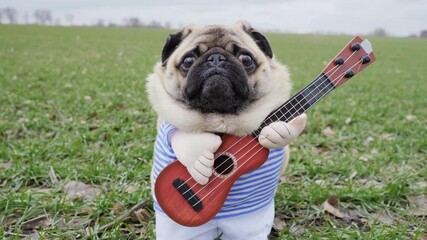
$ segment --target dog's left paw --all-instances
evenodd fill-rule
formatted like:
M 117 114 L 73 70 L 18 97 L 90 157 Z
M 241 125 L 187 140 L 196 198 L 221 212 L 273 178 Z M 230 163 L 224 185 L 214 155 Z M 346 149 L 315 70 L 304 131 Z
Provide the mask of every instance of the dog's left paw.
M 307 117 L 305 113 L 303 113 L 287 123 L 282 121 L 272 123 L 262 129 L 258 139 L 261 145 L 268 149 L 279 148 L 287 145 L 297 138 L 305 128 L 307 120 Z

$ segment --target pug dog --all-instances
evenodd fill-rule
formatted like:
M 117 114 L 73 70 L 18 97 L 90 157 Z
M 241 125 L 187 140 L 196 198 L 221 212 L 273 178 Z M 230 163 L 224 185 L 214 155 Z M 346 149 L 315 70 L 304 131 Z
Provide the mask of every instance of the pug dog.
M 219 134 L 228 134 L 242 136 L 249 134 L 258 128 L 267 115 L 289 99 L 291 86 L 288 69 L 274 58 L 272 49 L 266 37 L 251 27 L 247 22 L 242 21 L 232 25 L 220 25 L 190 26 L 168 37 L 161 54 L 161 62 L 155 65 L 153 73 L 148 76 L 147 87 L 150 102 L 158 117 L 158 132 L 155 144 L 152 175 L 153 186 L 158 175 L 168 164 L 177 159 L 185 166 L 194 180 L 200 184 L 206 184 L 213 173 L 214 154 L 222 142 Z M 166 215 L 158 204 L 154 195 L 154 208 L 156 212 L 156 239 L 215 239 L 219 236 L 223 239 L 266 239 L 273 225 L 274 213 L 274 196 L 282 166 L 287 164 L 289 151 L 286 146 L 302 132 L 306 123 L 306 115 L 302 114 L 289 122 L 275 122 L 263 128 L 257 139 L 261 145 L 270 150 L 269 157 L 261 167 L 240 177 L 234 184 L 224 205 L 217 215 L 207 223 L 197 227 L 187 227 L 177 224 Z

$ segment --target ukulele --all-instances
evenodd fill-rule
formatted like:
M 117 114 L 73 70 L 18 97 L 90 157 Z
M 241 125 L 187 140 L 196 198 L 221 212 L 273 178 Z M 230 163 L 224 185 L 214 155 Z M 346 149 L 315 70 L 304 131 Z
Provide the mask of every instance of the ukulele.
M 271 123 L 277 121 L 289 121 L 308 110 L 330 92 L 361 71 L 375 60 L 371 45 L 369 41 L 356 36 L 351 40 L 325 68 L 318 77 L 282 105 L 268 115 L 257 130 L 246 136 L 240 137 L 226 134 L 222 135 L 222 144 L 214 155 L 215 157 L 212 175 L 206 185 L 197 184 L 185 168 L 177 159 L 161 171 L 156 180 L 155 187 L 155 195 L 159 204 L 165 213 L 176 222 L 185 226 L 199 226 L 209 221 L 219 212 L 227 198 L 229 192 L 235 181 L 244 174 L 254 170 L 263 165 L 269 154 L 269 150 L 260 145 L 257 139 L 262 129 Z

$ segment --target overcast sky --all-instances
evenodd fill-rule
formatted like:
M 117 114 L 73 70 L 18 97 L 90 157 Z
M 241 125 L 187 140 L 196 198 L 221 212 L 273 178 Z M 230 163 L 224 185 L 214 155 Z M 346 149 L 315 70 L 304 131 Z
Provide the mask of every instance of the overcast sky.
M 189 0 L 177 1 L 155 0 L 0 0 L 0 7 L 14 7 L 19 11 L 21 23 L 26 12 L 31 19 L 33 11 L 37 9 L 50 9 L 55 19 L 60 19 L 61 23 L 66 25 L 65 15 L 71 13 L 74 17 L 73 24 L 94 24 L 100 19 L 104 19 L 105 23 L 112 22 L 123 24 L 123 19 L 130 17 L 138 17 L 145 22 L 156 20 L 164 23 L 169 21 L 174 29 L 189 24 L 224 24 L 233 23 L 238 20 L 243 19 L 251 23 L 256 28 L 266 30 L 279 30 L 284 32 L 303 33 L 315 32 L 332 33 L 363 34 L 369 33 L 378 28 L 384 28 L 389 34 L 397 36 L 406 36 L 410 34 L 419 34 L 421 30 L 427 29 L 427 0 L 293 0 L 239 0 L 235 1 L 225 0 Z

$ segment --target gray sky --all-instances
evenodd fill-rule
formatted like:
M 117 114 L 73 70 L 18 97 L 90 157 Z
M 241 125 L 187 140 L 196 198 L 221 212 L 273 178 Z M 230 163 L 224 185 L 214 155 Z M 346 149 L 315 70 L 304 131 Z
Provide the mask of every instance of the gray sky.
M 192 0 L 170 1 L 162 0 L 15 0 L 0 0 L 0 7 L 8 6 L 16 8 L 21 15 L 20 19 L 21 23 L 25 12 L 31 17 L 34 10 L 39 9 L 51 9 L 55 19 L 59 18 L 62 24 L 66 25 L 65 14 L 72 14 L 74 18 L 74 24 L 94 24 L 100 19 L 104 19 L 106 23 L 110 21 L 122 24 L 124 19 L 133 16 L 138 17 L 145 22 L 156 20 L 164 23 L 168 21 L 176 28 L 189 24 L 224 24 L 233 23 L 241 19 L 246 20 L 259 29 L 298 33 L 320 32 L 330 33 L 367 34 L 378 28 L 384 28 L 389 34 L 397 36 L 406 36 L 410 34 L 419 34 L 421 30 L 427 29 L 427 0 L 326 0 L 239 0 L 235 1 L 219 0 L 200 1 Z

